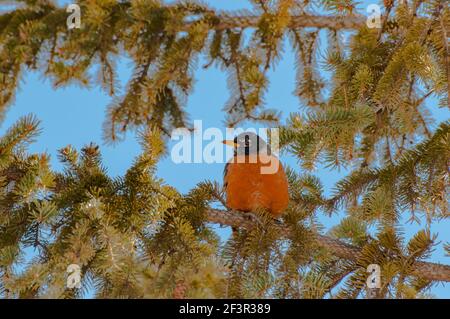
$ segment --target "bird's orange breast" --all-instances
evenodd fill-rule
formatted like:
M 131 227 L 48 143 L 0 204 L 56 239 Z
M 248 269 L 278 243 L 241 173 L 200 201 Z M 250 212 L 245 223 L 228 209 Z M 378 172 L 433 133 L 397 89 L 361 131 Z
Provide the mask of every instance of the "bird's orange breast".
M 226 203 L 228 208 L 241 211 L 253 211 L 259 208 L 263 208 L 269 211 L 275 217 L 279 216 L 287 207 L 289 199 L 287 178 L 281 164 L 275 156 L 265 155 L 271 157 L 255 163 L 250 163 L 248 157 L 244 158 L 235 157 L 232 161 L 227 164 L 224 180 L 226 188 Z M 262 174 L 261 169 L 268 166 L 268 161 L 272 161 L 272 165 L 276 165 L 277 169 L 271 174 Z

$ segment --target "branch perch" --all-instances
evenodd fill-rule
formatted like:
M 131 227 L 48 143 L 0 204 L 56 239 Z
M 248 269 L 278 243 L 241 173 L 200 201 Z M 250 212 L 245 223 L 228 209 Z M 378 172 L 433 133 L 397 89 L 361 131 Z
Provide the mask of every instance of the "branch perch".
M 358 29 L 364 26 L 367 18 L 363 15 L 341 16 L 324 16 L 303 14 L 303 15 L 290 16 L 290 22 L 288 27 L 292 29 L 303 27 L 310 27 L 336 29 Z M 257 27 L 260 21 L 261 16 L 254 15 L 256 16 L 248 15 L 242 16 L 226 15 L 218 15 L 219 21 L 213 28 L 217 30 L 221 30 L 235 28 L 242 28 Z M 188 27 L 191 23 L 187 23 Z
M 209 209 L 206 213 L 206 218 L 209 222 L 224 225 L 249 229 L 253 228 L 255 224 L 251 214 L 244 214 L 233 211 L 227 211 L 216 209 Z M 441 281 L 450 282 L 450 266 L 447 265 L 429 262 L 416 262 L 414 265 L 414 274 L 421 278 L 432 281 Z M 319 244 L 331 251 L 335 256 L 354 261 L 358 259 L 360 252 L 359 248 L 345 243 L 339 240 L 326 236 L 318 234 L 316 238 Z M 284 236 L 288 235 L 290 231 L 288 227 L 284 226 L 275 226 L 279 227 L 280 235 Z

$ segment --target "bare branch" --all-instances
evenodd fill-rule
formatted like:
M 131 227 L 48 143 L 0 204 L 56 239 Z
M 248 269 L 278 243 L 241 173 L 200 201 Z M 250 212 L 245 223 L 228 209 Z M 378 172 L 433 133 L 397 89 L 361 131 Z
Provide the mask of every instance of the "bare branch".
M 206 213 L 206 219 L 212 223 L 217 223 L 234 227 L 239 227 L 249 229 L 253 228 L 255 224 L 254 215 L 250 214 L 244 214 L 233 211 L 227 211 L 216 209 L 209 209 Z M 432 281 L 443 281 L 450 282 L 450 266 L 442 264 L 427 262 L 415 262 L 413 273 L 421 278 Z M 319 234 L 316 238 L 319 244 L 331 251 L 335 256 L 349 260 L 356 261 L 360 254 L 359 248 L 345 243 L 339 240 Z M 291 230 L 285 226 L 275 226 L 280 228 L 279 229 L 280 236 L 287 236 Z

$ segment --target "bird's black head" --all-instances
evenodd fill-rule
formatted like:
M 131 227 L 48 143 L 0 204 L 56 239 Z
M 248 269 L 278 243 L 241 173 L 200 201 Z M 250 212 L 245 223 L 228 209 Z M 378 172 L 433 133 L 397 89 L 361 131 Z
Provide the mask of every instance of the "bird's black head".
M 270 149 L 267 143 L 261 138 L 257 134 L 250 132 L 244 132 L 235 137 L 233 141 L 225 140 L 223 144 L 229 145 L 234 147 L 234 151 L 235 155 L 255 155 L 260 153 L 265 152 L 269 155 Z

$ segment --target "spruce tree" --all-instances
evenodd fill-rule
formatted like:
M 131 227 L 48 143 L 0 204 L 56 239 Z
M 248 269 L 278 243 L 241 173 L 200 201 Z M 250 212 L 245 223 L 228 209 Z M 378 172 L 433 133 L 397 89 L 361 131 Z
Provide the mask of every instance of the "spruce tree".
M 53 83 L 55 89 L 75 83 L 83 87 L 99 85 L 112 97 L 104 121 L 104 140 L 117 143 L 130 131 L 139 136 L 143 150 L 124 175 L 115 179 L 107 175 L 98 146 L 91 144 L 79 150 L 69 146 L 58 151 L 64 171 L 51 169 L 48 154 L 32 154 L 27 148 L 45 127 L 32 115 L 22 118 L 0 138 L 0 296 L 7 298 L 82 298 L 89 291 L 102 298 L 424 298 L 431 284 L 450 281 L 450 266 L 428 260 L 434 245 L 442 245 L 450 255 L 449 243 L 441 243 L 429 228 L 449 217 L 448 204 L 450 149 L 450 124 L 448 120 L 431 127 L 430 108 L 449 108 L 450 74 L 449 40 L 450 34 L 450 7 L 446 0 L 426 0 L 382 1 L 381 27 L 368 28 L 366 18 L 355 13 L 356 0 L 300 0 L 252 1 L 252 11 L 219 12 L 197 1 L 164 2 L 157 0 L 77 0 L 82 12 L 82 28 L 67 29 L 67 9 L 49 0 L 21 0 L 17 7 L 0 15 L 0 116 L 14 105 L 14 98 L 25 71 L 35 70 Z M 282 150 L 299 159 L 299 166 L 288 170 L 291 203 L 278 224 L 261 212 L 246 214 L 216 208 L 224 203 L 222 184 L 206 180 L 184 195 L 156 175 L 156 164 L 167 151 L 167 139 L 174 128 L 191 126 L 184 102 L 193 88 L 198 55 L 205 55 L 209 62 L 203 67 L 219 67 L 229 75 L 230 98 L 224 107 L 228 126 L 235 126 L 244 121 L 269 122 L 279 127 Z M 282 123 L 278 111 L 265 108 L 264 96 L 269 84 L 268 72 L 283 58 L 282 43 L 286 38 L 296 52 L 297 90 L 301 110 Z M 314 169 L 321 163 L 336 169 L 346 167 L 350 173 L 336 184 L 333 196 L 326 196 Z M 124 94 L 118 94 L 116 61 L 126 54 L 132 59 L 135 69 Z M 427 224 L 407 242 L 402 236 L 400 219 L 407 215 L 413 223 L 425 218 Z M 347 217 L 325 234 L 316 216 L 344 211 Z M 366 289 L 367 266 L 378 263 L 381 270 L 381 289 Z M 81 288 L 67 287 L 68 265 L 80 265 Z M 235 227 L 238 231 L 224 243 L 211 226 L 218 224 Z M 325 63 L 319 64 L 319 34 L 327 34 Z M 31 262 L 24 265 L 22 259 L 30 247 L 37 253 Z M 439 106 L 426 103 L 431 95 L 439 100 Z M 350 32 L 349 43 L 340 41 L 342 33 Z M 323 67 L 332 74 L 330 82 L 323 78 Z M 92 76 L 93 65 L 99 73 Z

